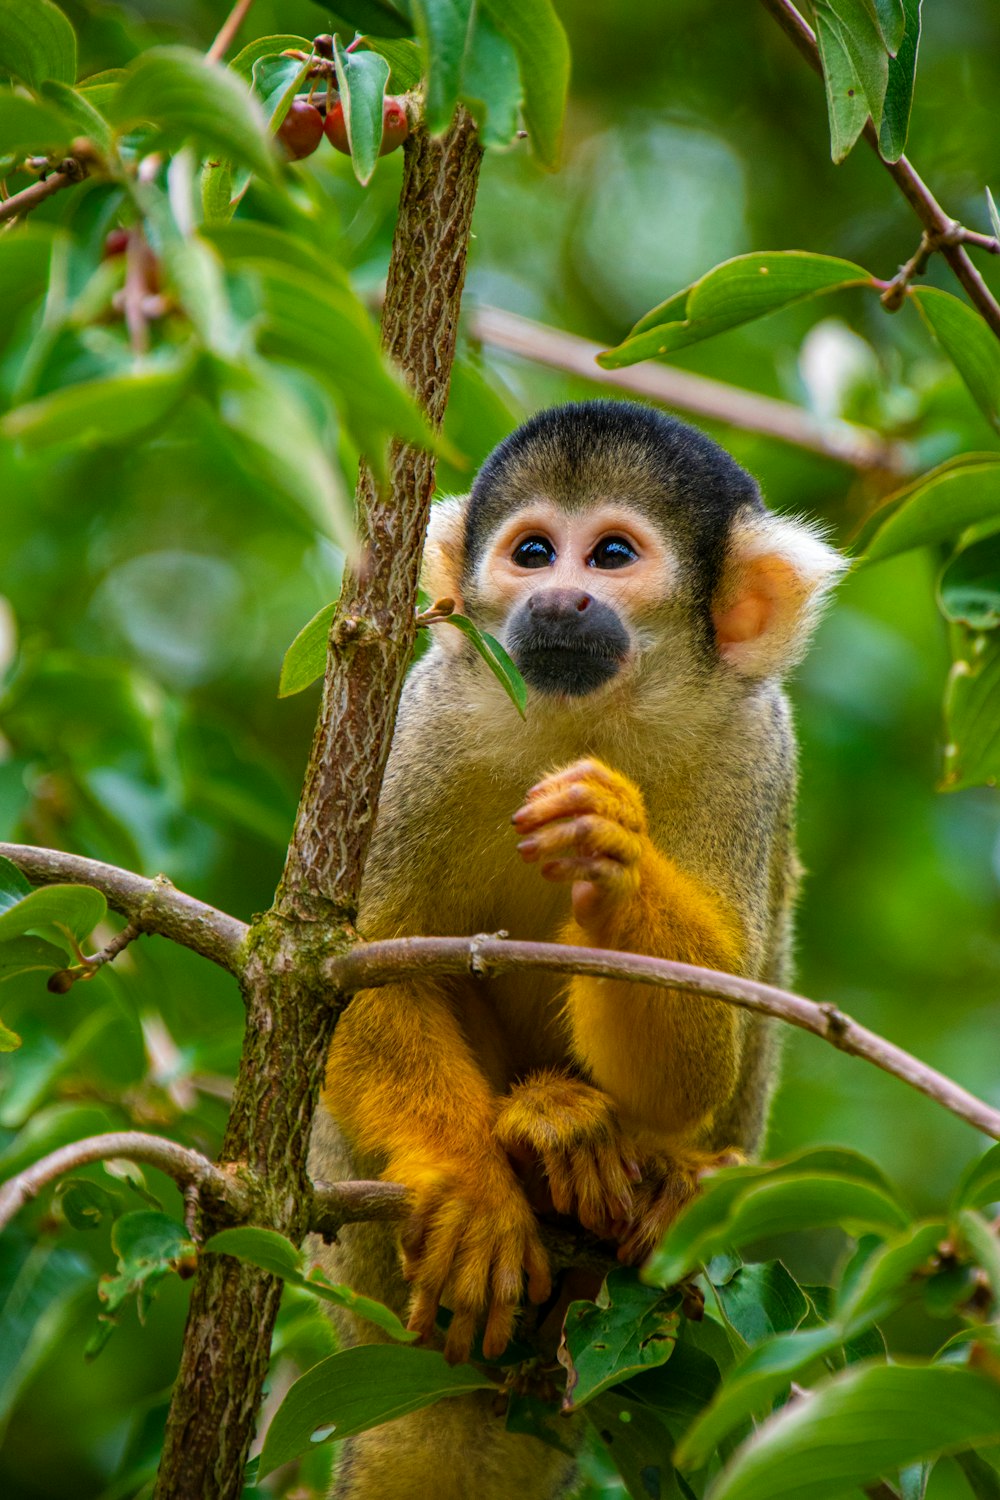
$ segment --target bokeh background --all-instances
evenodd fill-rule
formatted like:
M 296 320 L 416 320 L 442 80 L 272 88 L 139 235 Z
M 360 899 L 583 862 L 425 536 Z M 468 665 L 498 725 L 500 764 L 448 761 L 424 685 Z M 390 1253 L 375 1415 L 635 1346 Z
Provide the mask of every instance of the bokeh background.
M 317 690 L 279 702 L 276 683 L 284 649 L 309 617 L 337 593 L 340 559 L 335 547 L 277 501 L 237 442 L 190 406 L 183 418 L 133 449 L 27 461 L 0 450 L 0 837 L 57 846 L 156 874 L 246 919 L 268 905 L 281 866 L 317 705 Z M 794 248 L 845 256 L 888 278 L 916 247 L 919 227 L 883 169 L 862 145 L 840 169 L 831 166 L 822 88 L 759 6 L 637 0 L 626 8 L 557 0 L 575 58 L 563 169 L 556 177 L 540 171 L 523 145 L 485 161 L 467 288 L 467 306 L 497 306 L 611 344 L 648 308 L 722 259 L 750 250 Z M 848 578 L 793 689 L 802 745 L 801 850 L 808 873 L 799 919 L 798 988 L 831 1002 L 1000 1105 L 1000 819 L 995 791 L 938 792 L 947 640 L 934 600 L 936 558 L 919 553 Z M 58 1229 L 46 1199 L 0 1241 L 0 1493 L 10 1500 L 128 1500 L 149 1474 L 181 1338 L 186 1288 L 166 1283 L 141 1329 L 131 1308 L 102 1357 L 86 1365 L 82 1350 L 96 1319 L 95 1277 L 115 1264 L 107 1233 Z M 52 1144 L 108 1127 L 158 1128 L 214 1152 L 240 1044 L 242 1012 L 234 984 L 191 954 L 149 938 L 94 980 L 57 1000 L 23 979 L 3 986 L 3 1016 L 26 1040 L 0 1071 L 0 1171 L 5 1175 Z M 911 309 L 890 318 L 870 295 L 843 293 L 748 326 L 677 356 L 676 365 L 795 402 L 820 415 L 858 420 L 903 443 L 920 468 L 967 449 L 996 449 L 997 439 Z M 772 1155 L 822 1141 L 871 1153 L 921 1211 L 940 1207 L 964 1164 L 985 1144 L 974 1132 L 899 1083 L 805 1035 L 790 1035 L 768 1144 Z M 1000 12 L 992 0 L 927 0 L 908 154 L 951 213 L 987 230 L 984 186 L 1000 187 L 997 119 Z M 459 490 L 498 438 L 540 405 L 595 394 L 593 386 L 464 340 L 449 428 L 469 466 L 441 470 L 442 490 Z M 823 517 L 841 542 L 879 495 L 879 479 L 729 426 L 703 424 L 760 478 L 775 508 Z M 325 148 L 293 170 L 312 176 L 339 255 L 374 300 L 387 265 L 401 160 L 385 158 L 368 190 L 357 187 L 346 159 Z M 81 37 L 82 75 L 119 65 L 156 42 L 209 43 L 228 7 L 188 0 L 64 5 Z M 272 1400 L 300 1365 L 326 1351 L 326 1330 L 312 1310 L 290 1297 L 281 1324 Z M 305 0 L 258 0 L 240 37 L 338 29 L 336 14 Z M 85 245 L 115 221 L 117 201 L 91 183 L 45 208 Z M 8 308 L 0 380 L 9 396 L 37 377 L 39 335 Z M 835 1275 L 840 1238 L 786 1247 L 800 1274 Z M 932 1350 L 948 1332 L 915 1320 L 896 1329 L 897 1347 Z M 353 484 L 351 444 L 330 425 L 329 438 Z M 173 1185 L 147 1172 L 146 1187 L 176 1211 Z M 936 1470 L 931 1495 L 949 1494 L 947 1464 Z M 928 279 L 949 287 L 946 268 L 935 259 Z

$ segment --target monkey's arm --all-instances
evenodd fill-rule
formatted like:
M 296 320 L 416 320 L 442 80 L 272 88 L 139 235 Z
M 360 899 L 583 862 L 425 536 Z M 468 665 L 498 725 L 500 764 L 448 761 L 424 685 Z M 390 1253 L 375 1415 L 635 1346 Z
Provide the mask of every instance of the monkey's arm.
M 628 779 L 596 761 L 583 761 L 551 776 L 534 788 L 514 819 L 523 858 L 538 863 L 545 879 L 573 882 L 573 916 L 560 935 L 562 941 L 644 953 L 727 971 L 741 969 L 741 936 L 738 921 L 718 896 L 657 849 L 649 835 L 641 793 Z M 666 992 L 621 982 L 577 976 L 570 986 L 567 1004 L 573 1051 L 596 1084 L 614 1099 L 626 1128 L 674 1143 L 691 1142 L 733 1095 L 739 1077 L 743 1018 L 735 1008 L 699 995 Z
M 327 1074 L 328 1104 L 349 1139 L 361 1150 L 385 1155 L 387 1178 L 408 1186 L 414 1207 L 401 1235 L 404 1274 L 414 1287 L 409 1326 L 429 1338 L 442 1297 L 454 1311 L 444 1352 L 453 1361 L 467 1357 L 475 1326 L 485 1316 L 484 1354 L 499 1355 L 509 1341 L 525 1271 L 531 1300 L 543 1301 L 549 1289 L 548 1268 L 531 1209 L 504 1153 L 492 1136 L 497 1102 L 463 1035 L 444 991 L 427 984 L 384 988 L 357 994 L 339 1023 L 331 1050 Z

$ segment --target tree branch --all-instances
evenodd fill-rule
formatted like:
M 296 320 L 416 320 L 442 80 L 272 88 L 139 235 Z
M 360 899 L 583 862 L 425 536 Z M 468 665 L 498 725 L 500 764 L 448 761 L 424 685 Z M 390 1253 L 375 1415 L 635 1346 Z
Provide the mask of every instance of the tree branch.
M 604 346 L 511 313 L 484 305 L 468 317 L 469 331 L 479 342 L 611 388 L 648 396 L 665 405 L 764 435 L 858 468 L 905 475 L 912 467 L 901 445 L 888 442 L 872 430 L 844 421 L 823 421 L 790 403 L 748 391 L 700 375 L 657 364 L 609 371 L 595 364 Z
M 406 938 L 362 944 L 327 962 L 326 972 L 331 984 L 342 994 L 410 978 L 434 974 L 468 974 L 480 979 L 529 968 L 626 980 L 662 988 L 703 994 L 765 1016 L 773 1017 L 818 1036 L 844 1052 L 863 1059 L 898 1078 L 992 1138 L 1000 1140 L 1000 1112 L 943 1075 L 856 1022 L 830 1003 L 817 1003 L 767 984 L 677 962 L 641 955 L 550 943 L 512 941 L 486 935 L 462 938 Z
M 158 934 L 205 957 L 238 976 L 241 971 L 243 945 L 249 930 L 243 922 L 176 889 L 164 875 L 151 880 L 113 865 L 64 852 L 25 845 L 0 843 L 0 855 L 10 859 L 33 884 L 76 883 L 90 885 L 103 893 L 111 909 L 119 913 L 142 932 Z
M 924 228 L 939 238 L 941 251 L 972 302 L 994 334 L 1000 339 L 1000 306 L 964 248 L 964 243 L 976 243 L 983 249 L 982 240 L 971 231 L 964 231 L 949 244 L 949 232 L 953 223 L 905 156 L 893 163 L 882 157 L 879 147 L 878 134 L 869 118 L 864 130 L 864 137 L 911 206 Z M 761 0 L 764 6 L 814 70 L 822 76 L 822 66 L 815 34 L 790 0 Z
M 51 172 L 48 176 L 0 202 L 0 223 L 25 215 L 49 198 L 65 188 L 78 183 L 87 175 L 85 168 L 74 158 L 67 158 L 56 171 Z
M 246 1218 L 250 1207 L 250 1198 L 244 1182 L 234 1174 L 223 1171 L 197 1152 L 168 1139 L 141 1132 L 127 1131 L 102 1134 L 71 1143 L 45 1156 L 0 1186 L 0 1230 L 50 1182 L 70 1171 L 101 1160 L 125 1159 L 155 1167 L 183 1186 L 194 1188 L 203 1199 L 210 1201 L 215 1212 L 231 1219 Z

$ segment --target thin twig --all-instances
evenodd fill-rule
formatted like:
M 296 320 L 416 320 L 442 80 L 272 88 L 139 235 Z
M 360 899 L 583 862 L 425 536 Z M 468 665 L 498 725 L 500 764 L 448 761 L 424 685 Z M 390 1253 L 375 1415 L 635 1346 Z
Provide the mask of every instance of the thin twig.
M 66 1173 L 98 1161 L 124 1159 L 155 1167 L 183 1186 L 193 1186 L 202 1197 L 211 1200 L 216 1210 L 237 1219 L 246 1217 L 251 1203 L 244 1172 L 243 1179 L 216 1166 L 199 1153 L 168 1139 L 141 1132 L 123 1131 L 88 1137 L 65 1146 L 47 1155 L 4 1183 L 0 1189 L 0 1230 L 49 1183 Z
M 86 174 L 85 170 L 71 158 L 61 163 L 60 170 L 52 172 L 45 178 L 7 198 L 0 205 L 0 223 L 25 215 L 49 198 L 65 188 L 82 181 Z
M 164 875 L 149 879 L 106 863 L 59 851 L 17 844 L 0 843 L 0 855 L 10 859 L 33 884 L 79 883 L 93 886 L 104 894 L 110 907 L 146 933 L 155 933 L 188 948 L 238 976 L 242 968 L 242 952 L 248 929 L 241 921 L 176 889 Z
M 707 377 L 653 363 L 627 369 L 605 370 L 595 363 L 604 346 L 499 309 L 483 305 L 468 317 L 469 332 L 481 343 L 584 378 L 598 384 L 652 398 L 667 406 L 760 434 L 850 465 L 856 469 L 906 473 L 912 467 L 902 446 L 887 441 L 871 430 L 845 421 L 823 421 L 793 404 L 741 389 Z
M 483 978 L 530 968 L 616 979 L 706 995 L 761 1015 L 773 1017 L 819 1036 L 842 1051 L 865 1060 L 895 1076 L 994 1139 L 1000 1140 L 1000 1112 L 908 1053 L 852 1020 L 832 1004 L 820 1004 L 770 985 L 682 963 L 635 954 L 558 944 L 504 940 L 484 935 L 460 938 L 404 938 L 357 945 L 347 953 L 327 961 L 326 976 L 341 996 L 372 987 L 433 974 L 465 974 Z
M 142 934 L 143 929 L 135 922 L 130 922 L 101 949 L 92 955 L 85 955 L 81 963 L 54 973 L 47 982 L 47 989 L 53 993 L 66 993 L 77 981 L 90 979 L 106 964 L 111 961 Z
M 239 29 L 253 4 L 253 0 L 237 0 L 205 55 L 206 63 L 215 63 L 222 59 L 232 43 Z
M 935 234 L 945 234 L 952 222 L 906 157 L 902 155 L 897 162 L 887 162 L 881 154 L 877 132 L 869 118 L 863 134 L 925 228 Z M 995 335 L 1000 339 L 1000 306 L 964 248 L 965 242 L 993 250 L 993 245 L 985 246 L 974 231 L 964 231 L 958 243 L 942 243 L 941 251 L 973 303 Z M 822 65 L 814 32 L 790 0 L 761 0 L 764 6 L 814 70 L 822 76 Z

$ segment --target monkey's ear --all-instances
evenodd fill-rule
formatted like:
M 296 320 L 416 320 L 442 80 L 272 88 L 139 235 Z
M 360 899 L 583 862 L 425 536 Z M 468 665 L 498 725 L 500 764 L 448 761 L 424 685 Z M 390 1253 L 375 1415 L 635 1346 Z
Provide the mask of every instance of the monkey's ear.
M 742 675 L 756 679 L 785 673 L 802 658 L 828 595 L 849 562 L 825 542 L 818 530 L 805 522 L 768 513 L 745 513 L 734 521 L 723 571 L 713 607 L 713 618 L 720 657 Z
M 447 596 L 455 600 L 456 608 L 461 609 L 461 598 L 466 516 L 469 496 L 447 498 L 432 505 L 422 562 L 421 585 L 433 601 Z

